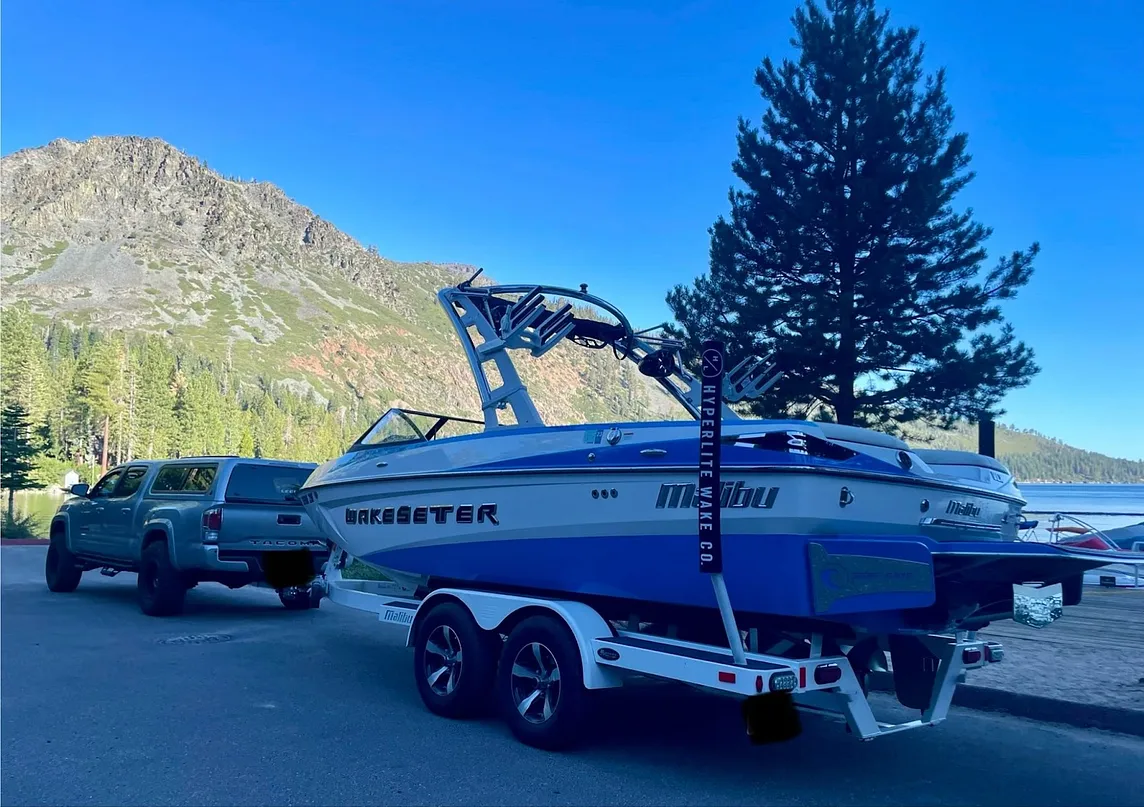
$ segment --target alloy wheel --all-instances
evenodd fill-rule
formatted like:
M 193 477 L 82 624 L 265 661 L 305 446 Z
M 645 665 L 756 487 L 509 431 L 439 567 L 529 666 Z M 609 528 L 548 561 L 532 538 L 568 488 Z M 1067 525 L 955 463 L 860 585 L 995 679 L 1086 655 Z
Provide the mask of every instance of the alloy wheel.
M 514 703 L 521 716 L 530 723 L 541 724 L 551 718 L 559 704 L 560 692 L 560 668 L 552 651 L 541 642 L 532 642 L 523 646 L 517 654 L 512 667 L 512 694 Z

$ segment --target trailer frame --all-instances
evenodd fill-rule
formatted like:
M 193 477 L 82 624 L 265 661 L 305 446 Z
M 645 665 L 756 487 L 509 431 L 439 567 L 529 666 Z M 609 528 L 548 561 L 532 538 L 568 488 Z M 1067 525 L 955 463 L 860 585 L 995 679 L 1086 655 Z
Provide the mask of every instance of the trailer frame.
M 1004 651 L 998 642 L 981 640 L 972 632 L 918 636 L 936 661 L 936 668 L 925 671 L 931 680 L 928 702 L 917 719 L 896 723 L 882 722 L 874 714 L 864 686 L 847 655 L 823 655 L 821 635 L 810 636 L 810 657 L 801 659 L 759 652 L 753 636 L 744 631 L 745 663 L 737 663 L 730 648 L 645 633 L 638 624 L 619 624 L 606 619 L 592 607 L 575 599 L 509 594 L 457 587 L 435 589 L 424 596 L 410 596 L 390 582 L 344 579 L 342 570 L 351 557 L 337 547 L 315 585 L 321 595 L 337 605 L 377 614 L 379 621 L 405 629 L 405 646 L 414 648 L 417 660 L 440 649 L 424 628 L 431 622 L 440 635 L 458 637 L 467 657 L 458 649 L 453 672 L 447 662 L 433 673 L 464 682 L 445 695 L 435 692 L 426 663 L 415 662 L 415 675 L 423 702 L 434 713 L 455 717 L 467 716 L 492 699 L 519 739 L 533 746 L 556 749 L 577 742 L 582 725 L 577 714 L 556 727 L 545 700 L 545 722 L 526 721 L 513 681 L 518 665 L 506 657 L 518 630 L 551 638 L 531 642 L 539 667 L 542 647 L 557 663 L 556 672 L 569 667 L 574 674 L 543 684 L 537 676 L 537 686 L 559 687 L 554 713 L 560 710 L 559 698 L 576 704 L 588 692 L 622 687 L 640 678 L 680 683 L 706 692 L 745 699 L 788 696 L 797 710 L 844 721 L 850 733 L 864 741 L 945 721 L 956 686 L 968 672 L 1002 660 Z

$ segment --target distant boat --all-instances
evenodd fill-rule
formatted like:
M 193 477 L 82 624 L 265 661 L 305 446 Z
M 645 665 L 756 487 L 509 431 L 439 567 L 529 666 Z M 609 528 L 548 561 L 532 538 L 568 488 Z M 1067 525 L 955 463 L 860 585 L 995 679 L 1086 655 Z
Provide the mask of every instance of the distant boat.
M 1075 537 L 1057 541 L 1057 543 L 1083 548 L 1104 551 L 1144 552 L 1144 521 L 1136 524 L 1104 530 L 1087 530 L 1071 527 L 1060 527 L 1054 528 L 1057 534 L 1078 533 Z M 1111 564 L 1085 572 L 1085 583 L 1096 585 L 1123 587 L 1144 587 L 1144 568 L 1136 564 Z

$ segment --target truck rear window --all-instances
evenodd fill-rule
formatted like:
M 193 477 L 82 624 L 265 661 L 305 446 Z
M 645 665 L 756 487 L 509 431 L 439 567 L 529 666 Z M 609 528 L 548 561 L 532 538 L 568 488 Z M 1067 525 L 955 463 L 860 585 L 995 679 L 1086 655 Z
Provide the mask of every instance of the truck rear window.
M 285 467 L 257 464 L 238 464 L 232 471 L 225 494 L 226 501 L 242 503 L 262 503 L 279 505 L 288 504 L 298 504 L 296 496 L 297 491 L 310 475 L 312 469 L 304 467 Z
M 151 493 L 203 493 L 210 490 L 217 471 L 217 465 L 200 465 L 178 464 L 163 467 L 159 472 L 151 488 Z

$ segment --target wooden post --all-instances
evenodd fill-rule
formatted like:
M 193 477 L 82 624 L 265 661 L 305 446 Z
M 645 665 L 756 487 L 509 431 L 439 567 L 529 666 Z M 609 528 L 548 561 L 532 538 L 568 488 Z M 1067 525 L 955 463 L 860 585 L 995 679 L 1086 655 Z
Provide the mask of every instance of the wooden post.
M 996 457 L 995 438 L 995 424 L 992 419 L 986 417 L 979 420 L 979 426 L 978 453 L 982 455 L 994 458 Z

